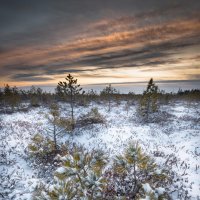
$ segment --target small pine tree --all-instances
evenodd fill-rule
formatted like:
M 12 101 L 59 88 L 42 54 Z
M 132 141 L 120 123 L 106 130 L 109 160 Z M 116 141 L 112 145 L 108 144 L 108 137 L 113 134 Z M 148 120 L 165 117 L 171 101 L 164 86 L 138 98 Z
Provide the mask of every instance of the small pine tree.
M 105 97 L 108 101 L 108 110 L 110 113 L 111 107 L 111 103 L 113 94 L 116 94 L 117 92 L 117 90 L 111 86 L 111 84 L 108 85 L 110 86 L 108 86 L 101 91 L 100 95 Z
M 57 91 L 59 91 L 59 93 L 64 95 L 65 96 L 70 96 L 71 115 L 72 127 L 73 130 L 74 128 L 74 108 L 75 102 L 76 98 L 75 100 L 76 95 L 80 94 L 81 90 L 82 91 L 82 87 L 81 89 L 80 84 L 77 84 L 77 78 L 76 80 L 73 76 L 72 77 L 70 73 L 65 79 L 66 79 L 66 82 L 61 82 L 61 81 L 59 82 L 57 87 Z M 84 91 L 82 92 L 83 94 L 84 92 Z
M 31 106 L 36 107 L 40 105 L 40 100 L 38 94 L 38 90 L 35 86 L 31 86 L 29 93 L 30 97 L 30 102 Z
M 19 106 L 21 100 L 19 91 L 17 87 L 13 87 L 12 90 L 12 97 L 10 101 L 11 106 L 14 111 L 14 107 Z
M 114 161 L 113 170 L 110 176 L 108 176 L 109 184 L 108 188 L 112 188 L 112 195 L 116 195 L 119 197 L 127 199 L 137 199 L 142 197 L 147 192 L 142 188 L 144 183 L 150 184 L 153 189 L 151 193 L 155 193 L 156 186 L 164 183 L 167 177 L 163 172 L 157 173 L 157 166 L 153 160 L 148 156 L 144 153 L 142 151 L 141 147 L 136 143 L 130 143 L 130 144 L 123 154 L 116 157 Z
M 104 154 L 100 151 L 93 151 L 92 153 L 86 152 L 82 150 L 76 148 L 73 152 L 65 156 L 60 158 L 62 162 L 62 166 L 57 169 L 55 173 L 55 180 L 56 184 L 50 187 L 52 189 L 47 189 L 41 193 L 37 199 L 42 199 L 41 196 L 46 197 L 46 199 L 54 200 L 55 199 L 86 199 L 91 200 L 95 199 L 99 200 L 103 199 L 103 191 L 106 185 L 105 179 L 102 174 L 105 166 L 107 162 L 107 159 Z
M 14 107 L 18 106 L 20 102 L 20 95 L 17 87 L 16 87 L 11 88 L 8 84 L 6 86 L 5 84 L 4 93 L 4 106 L 9 106 L 13 109 L 11 110 L 14 111 Z
M 48 127 L 47 132 L 48 136 L 52 138 L 54 142 L 55 150 L 58 150 L 58 146 L 57 141 L 58 137 L 60 137 L 61 136 L 63 132 L 67 130 L 67 127 L 64 127 L 61 119 L 60 116 L 59 106 L 55 103 L 50 106 L 49 116 L 48 114 L 47 117 L 47 118 L 49 122 L 52 127 Z
M 4 91 L 4 105 L 5 107 L 10 104 L 9 103 L 9 102 L 12 97 L 12 90 L 8 84 L 6 86 L 5 84 Z
M 158 109 L 158 86 L 155 85 L 152 78 L 151 78 L 147 86 L 147 88 L 143 93 L 140 103 L 140 112 L 144 118 L 148 121 L 149 117 L 150 114 L 156 112 Z
M 40 134 L 37 134 L 32 137 L 31 141 L 28 146 L 28 152 L 30 155 L 30 156 L 35 158 L 36 160 L 36 162 L 43 163 L 49 162 L 54 156 L 56 151 L 54 141 L 50 140 L 51 139 L 46 138 Z

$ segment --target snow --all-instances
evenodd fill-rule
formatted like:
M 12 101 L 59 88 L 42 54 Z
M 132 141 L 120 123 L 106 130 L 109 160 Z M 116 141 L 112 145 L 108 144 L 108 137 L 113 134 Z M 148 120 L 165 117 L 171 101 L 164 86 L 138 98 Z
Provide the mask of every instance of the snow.
M 58 169 L 54 172 L 61 174 L 65 173 L 66 171 L 67 170 L 63 167 L 58 167 L 60 168 L 56 168 Z
M 160 195 L 164 194 L 165 193 L 165 189 L 161 187 L 157 188 L 156 187 L 156 192 Z
M 153 157 L 159 166 L 165 166 L 165 162 L 168 160 L 167 165 L 181 178 L 176 183 L 172 184 L 172 190 L 175 185 L 179 186 L 183 185 L 184 188 L 188 190 L 188 196 L 193 200 L 197 199 L 200 194 L 200 126 L 199 119 L 200 105 L 194 103 L 189 105 L 185 102 L 177 102 L 169 105 L 161 106 L 161 110 L 171 115 L 163 121 L 156 123 L 143 124 L 138 121 L 136 113 L 136 106 L 132 105 L 127 112 L 125 108 L 126 102 L 122 102 L 117 106 L 113 101 L 111 112 L 108 112 L 108 107 L 104 104 L 99 104 L 93 103 L 88 107 L 78 107 L 74 110 L 77 117 L 90 111 L 91 107 L 97 107 L 99 111 L 104 117 L 106 124 L 97 124 L 77 129 L 74 132 L 74 137 L 70 136 L 66 133 L 59 141 L 64 142 L 69 141 L 73 143 L 80 144 L 89 150 L 101 148 L 111 157 L 112 157 L 122 152 L 129 142 L 134 141 L 138 141 L 140 145 L 146 153 Z M 32 136 L 38 133 L 43 133 L 48 124 L 47 120 L 45 116 L 48 112 L 48 108 L 43 107 L 31 109 L 27 112 L 18 112 L 11 114 L 0 114 L 2 130 L 1 128 L 1 136 L 5 135 L 3 140 L 6 144 L 5 150 L 11 163 L 10 165 L 0 165 L 0 171 L 8 175 L 12 175 L 12 179 L 16 182 L 14 188 L 9 190 L 9 196 L 6 200 L 13 199 L 30 199 L 33 191 L 37 184 L 41 181 L 46 180 L 38 175 L 38 171 L 34 169 L 29 161 L 25 152 Z M 64 104 L 59 105 L 63 108 L 62 116 L 66 117 L 68 112 L 69 106 Z M 158 194 L 164 193 L 164 188 L 156 188 Z M 172 199 L 178 199 L 176 193 L 172 193 Z M 149 191 L 150 189 L 146 183 L 142 186 Z M 63 172 L 64 168 L 57 168 L 59 173 Z M 0 187 L 0 192 L 4 189 Z M 157 171 L 158 175 L 161 171 Z
M 143 188 L 146 193 L 151 193 L 153 191 L 149 184 L 147 183 L 143 184 L 142 183 Z

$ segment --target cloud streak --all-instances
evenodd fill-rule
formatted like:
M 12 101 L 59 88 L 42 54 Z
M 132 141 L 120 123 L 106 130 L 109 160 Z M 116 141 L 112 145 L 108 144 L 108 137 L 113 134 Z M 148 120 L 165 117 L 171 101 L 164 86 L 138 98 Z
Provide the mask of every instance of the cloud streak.
M 200 77 L 196 74 L 200 73 L 199 65 L 200 49 L 200 16 L 195 9 L 187 8 L 179 4 L 175 4 L 153 10 L 138 9 L 137 15 L 129 15 L 128 11 L 122 14 L 125 16 L 114 16 L 114 19 L 104 18 L 99 14 L 99 18 L 92 21 L 85 19 L 83 24 L 80 27 L 82 31 L 63 29 L 59 30 L 58 35 L 62 36 L 58 41 L 56 40 L 51 41 L 50 39 L 55 33 L 47 34 L 47 39 L 41 42 L 43 37 L 38 36 L 40 32 L 31 31 L 28 35 L 20 33 L 19 37 L 29 37 L 34 39 L 30 42 L 24 41 L 19 45 L 14 42 L 12 48 L 6 46 L 0 47 L 0 73 L 6 81 L 15 82 L 22 81 L 28 83 L 40 81 L 41 82 L 55 82 L 66 73 L 72 73 L 89 80 L 99 77 L 110 78 L 115 81 L 128 78 L 135 78 L 135 75 L 131 76 L 126 74 L 130 72 L 135 73 L 142 81 L 142 72 L 145 78 L 150 70 L 149 76 L 155 76 L 152 74 L 158 72 L 161 79 L 167 79 L 166 74 L 161 73 L 169 68 L 168 75 L 168 79 L 175 78 L 170 76 L 174 70 L 177 79 L 181 79 L 185 78 L 192 79 L 197 79 Z M 67 40 L 63 37 L 63 33 L 69 33 L 70 37 Z M 41 43 L 33 43 L 36 36 Z M 42 23 L 49 21 L 44 17 L 42 17 Z M 188 73 L 183 74 L 180 70 L 188 70 Z M 19 39 L 17 34 L 16 34 L 13 40 Z M 43 28 L 41 32 L 48 33 Z M 72 32 L 74 31 L 74 36 L 71 38 Z M 115 7 L 113 11 L 118 9 Z M 188 15 L 184 15 L 187 11 Z M 0 41 L 2 36 L 0 34 Z

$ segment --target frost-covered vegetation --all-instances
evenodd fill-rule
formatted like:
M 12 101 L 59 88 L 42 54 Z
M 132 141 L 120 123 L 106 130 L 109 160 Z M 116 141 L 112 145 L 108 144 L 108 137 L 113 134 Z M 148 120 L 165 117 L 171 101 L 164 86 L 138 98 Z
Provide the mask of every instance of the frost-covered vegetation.
M 200 198 L 200 117 L 200 90 L 186 91 L 180 91 L 176 94 L 160 92 L 155 83 L 151 80 L 141 96 L 133 93 L 125 94 L 119 94 L 111 85 L 98 94 L 93 91 L 85 93 L 76 92 L 71 96 L 64 90 L 58 86 L 55 94 L 46 93 L 36 88 L 32 87 L 30 91 L 23 91 L 7 86 L 0 93 L 0 198 L 4 200 L 41 199 L 53 200 L 66 199 L 96 199 L 179 199 L 196 199 Z

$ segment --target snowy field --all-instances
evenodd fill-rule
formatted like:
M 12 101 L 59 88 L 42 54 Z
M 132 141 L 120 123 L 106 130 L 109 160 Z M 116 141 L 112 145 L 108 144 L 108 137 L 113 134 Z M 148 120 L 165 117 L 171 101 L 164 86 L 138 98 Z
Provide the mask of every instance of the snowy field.
M 138 119 L 135 105 L 132 105 L 127 109 L 125 101 L 118 105 L 113 102 L 111 111 L 108 113 L 108 107 L 105 103 L 99 104 L 93 103 L 88 107 L 77 107 L 75 110 L 75 116 L 77 117 L 84 113 L 87 113 L 93 107 L 97 107 L 99 111 L 104 117 L 106 123 L 79 128 L 74 131 L 74 136 L 70 136 L 66 133 L 60 140 L 60 142 L 70 141 L 70 142 L 83 145 L 88 149 L 101 148 L 111 157 L 120 153 L 127 145 L 131 141 L 138 141 L 140 145 L 146 153 L 153 157 L 160 166 L 170 168 L 176 175 L 171 186 L 171 195 L 172 199 L 182 199 L 182 197 L 178 197 L 177 189 L 187 195 L 188 199 L 200 199 L 200 105 L 196 103 L 178 102 L 163 106 L 161 106 L 162 115 L 156 122 L 147 124 L 141 123 Z M 45 115 L 48 113 L 48 108 L 43 107 L 30 109 L 28 112 L 19 112 L 11 114 L 0 114 L 0 133 L 1 140 L 0 153 L 7 153 L 7 165 L 0 163 L 1 182 L 0 185 L 0 199 L 8 200 L 13 199 L 20 200 L 31 199 L 31 195 L 38 183 L 42 181 L 48 181 L 32 164 L 28 158 L 26 152 L 27 145 L 29 144 L 31 137 L 37 133 L 44 134 L 47 126 L 47 120 Z M 62 116 L 67 116 L 69 112 L 69 105 L 61 104 Z

